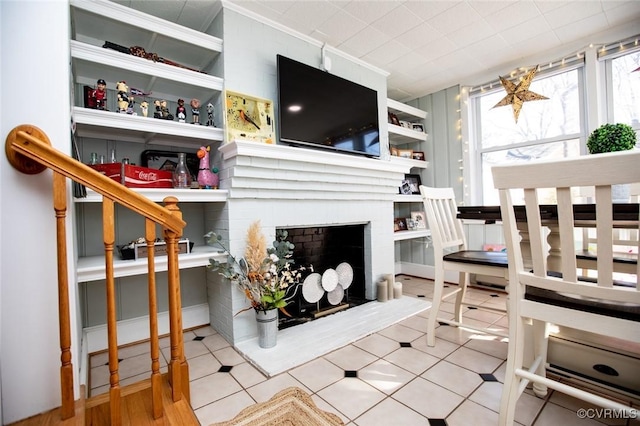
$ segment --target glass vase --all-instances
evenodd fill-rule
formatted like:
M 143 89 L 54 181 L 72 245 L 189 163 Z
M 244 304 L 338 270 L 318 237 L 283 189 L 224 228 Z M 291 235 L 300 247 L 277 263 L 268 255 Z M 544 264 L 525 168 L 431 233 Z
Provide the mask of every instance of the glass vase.
M 178 163 L 174 171 L 173 178 L 173 184 L 174 188 L 187 189 L 191 188 L 191 176 L 189 171 L 186 165 L 186 153 L 178 153 Z

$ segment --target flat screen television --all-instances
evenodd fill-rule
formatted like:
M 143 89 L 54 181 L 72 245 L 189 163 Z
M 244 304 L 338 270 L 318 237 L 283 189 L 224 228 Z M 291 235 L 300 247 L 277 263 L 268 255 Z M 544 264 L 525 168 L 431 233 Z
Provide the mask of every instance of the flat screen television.
M 321 148 L 342 152 L 376 157 L 380 157 L 380 145 L 378 113 L 377 91 L 321 70 L 282 56 L 277 54 L 278 96 L 279 113 L 278 126 L 280 143 Z

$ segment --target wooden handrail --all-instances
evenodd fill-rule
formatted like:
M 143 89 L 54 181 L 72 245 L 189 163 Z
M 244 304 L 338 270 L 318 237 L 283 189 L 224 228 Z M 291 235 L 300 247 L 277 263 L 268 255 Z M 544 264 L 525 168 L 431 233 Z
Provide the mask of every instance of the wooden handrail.
M 37 174 L 49 168 L 53 170 L 53 195 L 56 217 L 58 268 L 58 292 L 61 364 L 60 370 L 62 403 L 61 416 L 64 421 L 75 415 L 73 392 L 73 366 L 71 360 L 71 345 L 67 263 L 66 231 L 65 226 L 67 204 L 66 177 L 96 191 L 102 195 L 107 311 L 107 333 L 109 360 L 109 413 L 111 425 L 119 426 L 122 422 L 121 390 L 119 376 L 115 282 L 113 262 L 115 242 L 115 202 L 145 217 L 145 238 L 148 249 L 149 318 L 151 349 L 151 365 L 152 417 L 158 420 L 163 414 L 159 351 L 154 249 L 156 223 L 162 227 L 168 255 L 168 279 L 171 358 L 169 365 L 169 377 L 172 389 L 172 398 L 175 403 L 184 397 L 190 403 L 188 364 L 184 354 L 182 327 L 178 257 L 178 242 L 186 225 L 182 217 L 176 197 L 169 196 L 164 199 L 164 206 L 160 206 L 100 173 L 53 148 L 45 134 L 35 126 L 22 125 L 13 129 L 7 137 L 5 145 L 5 153 L 11 165 L 25 174 Z
M 28 125 L 20 125 L 13 129 L 7 137 L 5 150 L 11 163 L 11 157 L 9 153 L 9 147 L 16 152 L 37 162 L 87 187 L 143 216 L 152 220 L 162 226 L 180 234 L 186 223 L 180 218 L 169 214 L 165 208 L 148 199 L 84 164 L 51 147 L 49 143 L 38 136 L 45 135 L 38 128 Z

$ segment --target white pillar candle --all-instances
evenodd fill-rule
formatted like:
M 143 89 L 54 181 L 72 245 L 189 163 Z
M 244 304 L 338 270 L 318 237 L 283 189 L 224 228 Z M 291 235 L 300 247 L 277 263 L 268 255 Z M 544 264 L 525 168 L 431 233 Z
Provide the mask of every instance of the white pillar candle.
M 402 297 L 402 283 L 400 282 L 395 282 L 394 287 L 394 298 L 398 299 Z
M 395 280 L 395 276 L 392 274 L 387 274 L 386 276 L 386 280 L 388 288 L 387 287 L 388 294 L 388 298 L 389 300 L 393 300 L 394 296 L 394 291 L 393 289 Z
M 380 302 L 386 302 L 388 299 L 388 287 L 387 280 L 385 279 L 380 279 L 377 283 L 377 300 Z

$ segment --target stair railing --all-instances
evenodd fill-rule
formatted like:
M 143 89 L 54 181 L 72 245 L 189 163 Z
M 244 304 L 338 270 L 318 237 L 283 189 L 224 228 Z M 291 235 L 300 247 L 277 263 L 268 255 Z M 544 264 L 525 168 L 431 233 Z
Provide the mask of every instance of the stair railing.
M 119 204 L 145 217 L 145 239 L 148 250 L 148 279 L 151 363 L 152 414 L 155 419 L 162 417 L 162 381 L 160 371 L 154 245 L 156 238 L 156 223 L 162 227 L 167 251 L 171 359 L 168 368 L 173 402 L 177 402 L 183 397 L 190 402 L 188 365 L 184 355 L 178 258 L 178 243 L 185 225 L 175 197 L 165 197 L 163 207 L 52 147 L 46 134 L 33 125 L 20 125 L 13 129 L 6 138 L 5 152 L 11 165 L 25 174 L 36 174 L 48 169 L 53 170 L 53 200 L 56 222 L 58 282 L 59 324 L 61 359 L 61 418 L 65 420 L 75 416 L 75 406 L 73 390 L 73 366 L 71 358 L 71 341 L 68 287 L 66 232 L 67 191 L 66 177 L 101 194 L 103 198 L 103 231 L 107 296 L 107 329 L 110 378 L 109 409 L 112 425 L 120 425 L 122 420 L 117 339 L 117 327 L 113 257 L 115 242 L 115 203 Z

